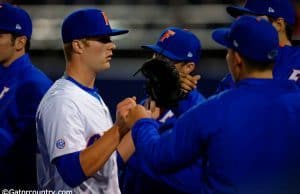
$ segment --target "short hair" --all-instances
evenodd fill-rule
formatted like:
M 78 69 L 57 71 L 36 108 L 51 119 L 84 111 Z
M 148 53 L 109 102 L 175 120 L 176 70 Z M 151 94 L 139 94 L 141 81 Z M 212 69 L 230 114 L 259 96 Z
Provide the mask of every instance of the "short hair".
M 247 69 L 251 71 L 261 71 L 272 70 L 274 66 L 275 62 L 273 59 L 273 61 L 263 62 L 251 59 L 240 54 L 241 57 L 245 64 Z
M 72 42 L 68 43 L 65 43 L 63 47 L 64 54 L 66 61 L 70 61 L 73 53 L 73 49 Z M 79 41 L 84 42 L 82 43 L 86 46 L 90 46 L 89 45 L 86 39 L 82 39 Z
M 159 53 L 156 53 L 155 51 L 154 55 L 155 57 L 153 58 L 160 60 L 161 60 L 168 63 L 173 64 L 179 63 L 181 61 L 176 61 L 169 58 Z
M 63 48 L 64 54 L 66 61 L 70 61 L 73 51 L 72 43 L 68 43 L 64 44 Z

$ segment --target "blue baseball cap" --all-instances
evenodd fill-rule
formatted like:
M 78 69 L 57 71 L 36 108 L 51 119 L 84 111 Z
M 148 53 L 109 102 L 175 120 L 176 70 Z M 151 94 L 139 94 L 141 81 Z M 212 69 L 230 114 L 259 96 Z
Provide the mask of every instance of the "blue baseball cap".
M 230 28 L 220 28 L 215 30 L 212 34 L 212 38 L 218 43 L 228 48 L 230 48 L 247 58 L 259 62 L 271 62 L 275 60 L 278 54 L 279 45 L 279 41 L 278 34 L 274 27 L 269 22 L 264 19 L 258 18 L 251 16 L 242 16 L 234 21 Z
M 112 29 L 110 25 L 107 17 L 105 13 L 106 12 L 100 11 L 102 10 L 91 8 L 87 8 L 89 9 L 81 9 L 74 12 L 67 16 L 64 21 L 62 25 L 62 38 L 64 43 L 68 43 L 71 42 L 76 39 L 80 39 L 85 38 L 99 36 L 114 36 L 123 34 L 128 33 L 128 30 L 114 29 Z
M 295 20 L 296 14 L 291 1 L 289 0 L 247 0 L 244 6 L 245 7 L 235 6 L 231 6 L 227 7 L 227 11 L 231 16 L 236 17 L 246 14 L 257 15 L 264 15 L 269 16 L 273 18 L 283 18 L 289 25 L 293 25 L 295 24 Z
M 18 7 L 12 5 L 8 3 L 0 3 L 0 19 L 1 17 L 0 24 L 0 30 L 14 34 L 18 36 L 25 36 L 29 39 L 31 38 L 32 32 L 32 22 L 30 17 L 28 13 L 24 10 Z
M 156 44 L 152 45 L 146 45 L 142 46 L 142 48 L 149 49 L 156 53 L 160 54 L 172 60 L 176 61 L 180 61 L 193 62 L 197 64 L 199 62 L 201 53 L 201 44 L 199 39 L 191 32 L 187 30 L 174 27 L 170 27 L 163 30 Z

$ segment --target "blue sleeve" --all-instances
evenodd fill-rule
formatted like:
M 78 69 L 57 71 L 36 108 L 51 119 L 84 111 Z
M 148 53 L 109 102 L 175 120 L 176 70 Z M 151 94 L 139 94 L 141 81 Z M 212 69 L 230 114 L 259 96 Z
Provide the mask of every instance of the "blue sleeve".
M 35 115 L 39 104 L 42 98 L 51 85 L 51 81 L 47 84 L 42 84 L 38 82 L 36 80 L 34 81 L 29 81 L 19 86 L 16 92 L 16 104 L 18 108 L 18 111 L 22 119 L 30 119 L 35 118 Z
M 232 74 L 227 74 L 219 83 L 216 90 L 216 94 L 220 93 L 228 89 L 231 89 L 235 87 L 235 84 L 233 79 L 231 75 Z
M 8 152 L 15 142 L 22 141 L 26 142 L 23 144 L 24 149 L 32 150 L 32 144 L 35 144 L 36 140 L 35 131 L 35 117 L 36 111 L 43 94 L 40 90 L 37 83 L 26 83 L 17 87 L 15 92 L 15 96 L 12 96 L 9 104 L 7 108 L 2 111 L 0 123 L 1 128 L 0 131 L 1 152 L 0 155 L 4 155 Z
M 142 160 L 138 157 L 140 160 L 138 164 L 135 168 L 139 171 L 142 172 L 153 179 L 157 181 L 162 182 L 175 189 L 178 191 L 186 193 L 199 193 L 202 189 L 204 185 L 202 184 L 203 180 L 202 160 L 199 160 L 195 161 L 191 164 L 187 165 L 183 168 L 179 170 L 168 172 L 170 173 L 161 173 L 153 171 L 147 164 L 147 163 Z
M 73 188 L 80 185 L 81 183 L 85 181 L 88 177 L 86 177 L 81 167 L 80 160 L 79 158 L 80 152 L 75 152 L 73 153 L 64 155 L 57 158 L 53 160 L 54 165 L 55 164 L 58 171 L 62 178 L 66 184 Z
M 194 106 L 199 104 L 205 101 L 207 99 L 196 89 L 192 89 L 194 90 L 190 91 L 184 99 L 180 100 L 178 106 L 176 108 L 172 108 L 172 112 L 178 117 L 182 114 L 184 113 Z
M 144 174 L 154 180 L 165 184 L 181 192 L 188 193 L 198 193 L 203 188 L 203 184 L 201 184 L 203 179 L 202 164 L 202 160 L 198 160 L 178 171 L 174 171 L 169 173 L 158 173 L 153 171 L 141 157 L 138 157 L 138 154 L 134 154 L 127 163 L 128 164 L 125 179 L 124 178 L 125 185 L 137 184 L 141 182 L 137 182 L 142 180 L 141 185 L 144 180 L 141 175 Z
M 130 158 L 127 163 L 130 168 L 135 170 L 136 171 L 142 170 L 141 169 L 140 165 L 142 161 L 141 162 L 139 156 L 138 158 L 136 154 L 133 154 Z
M 13 144 L 14 142 L 14 138 L 12 134 L 7 129 L 1 128 L 0 129 L 0 157 L 3 157 L 8 151 Z
M 193 108 L 179 118 L 174 127 L 170 132 L 160 136 L 157 131 L 158 126 L 154 120 L 150 119 L 142 119 L 137 122 L 132 129 L 132 136 L 137 152 L 149 166 L 152 169 L 157 172 L 177 170 L 183 167 L 184 165 L 189 164 L 201 157 L 203 153 L 201 152 L 204 146 L 208 144 L 209 136 L 218 129 L 218 118 L 216 114 L 218 109 L 212 106 L 211 103 L 206 102 Z
M 18 130 L 17 131 L 16 130 L 14 135 L 17 139 L 25 133 L 35 133 L 35 117 L 38 106 L 42 98 L 51 85 L 51 84 L 50 80 L 48 84 L 41 84 L 36 80 L 34 81 L 29 81 L 24 83 L 17 88 L 16 93 L 16 106 L 14 120 L 15 125 Z

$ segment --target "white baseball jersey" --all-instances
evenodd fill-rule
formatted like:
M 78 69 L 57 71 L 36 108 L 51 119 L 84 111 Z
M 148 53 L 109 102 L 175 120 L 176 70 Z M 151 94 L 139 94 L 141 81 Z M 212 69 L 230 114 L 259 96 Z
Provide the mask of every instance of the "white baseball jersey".
M 82 150 L 86 148 L 103 135 L 103 133 L 112 127 L 112 120 L 108 108 L 102 100 L 97 98 L 86 91 L 76 83 L 64 78 L 61 78 L 55 82 L 43 98 L 39 106 L 36 117 L 38 150 L 37 161 L 38 185 L 40 189 L 65 190 L 72 190 L 76 193 L 119 194 L 120 192 L 118 182 L 117 165 L 115 152 L 108 160 L 102 170 L 98 171 L 95 175 L 84 182 L 79 186 L 73 189 L 66 185 L 61 177 L 52 161 L 57 157 Z

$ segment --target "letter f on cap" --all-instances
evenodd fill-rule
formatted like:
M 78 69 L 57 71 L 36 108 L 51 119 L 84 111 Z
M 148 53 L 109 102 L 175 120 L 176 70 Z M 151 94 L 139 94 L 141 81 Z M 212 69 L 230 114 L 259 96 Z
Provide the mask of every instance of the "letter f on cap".
M 175 32 L 171 30 L 167 30 L 162 36 L 161 35 L 160 42 L 162 42 L 166 39 L 170 37 L 175 35 L 176 33 Z
M 101 12 L 105 21 L 105 24 L 108 25 L 109 25 L 109 23 L 107 15 L 106 16 L 105 12 Z

